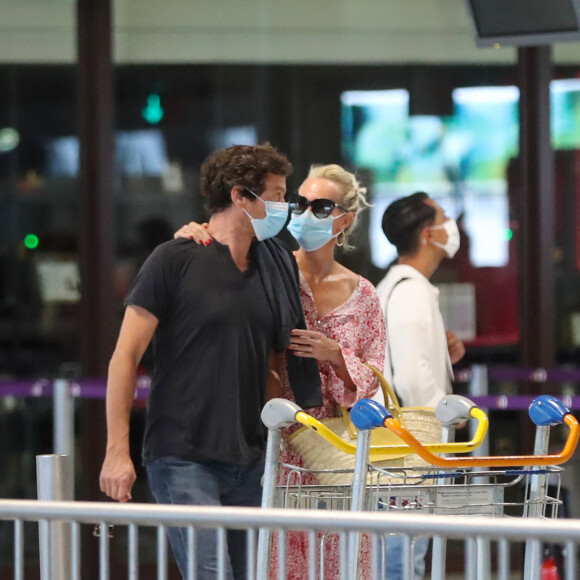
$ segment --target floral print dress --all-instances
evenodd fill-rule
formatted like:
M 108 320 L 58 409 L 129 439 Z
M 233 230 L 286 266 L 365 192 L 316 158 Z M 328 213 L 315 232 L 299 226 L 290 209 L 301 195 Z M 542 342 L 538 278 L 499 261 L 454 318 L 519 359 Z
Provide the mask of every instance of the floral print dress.
M 382 370 L 385 358 L 386 336 L 383 312 L 375 287 L 365 278 L 360 277 L 356 288 L 348 299 L 321 319 L 318 319 L 313 295 L 304 276 L 300 273 L 300 286 L 301 298 L 308 330 L 318 331 L 339 343 L 348 371 L 356 386 L 356 391 L 349 390 L 335 373 L 331 364 L 319 361 L 323 406 L 304 410 L 317 419 L 339 416 L 341 406 L 350 408 L 360 399 L 373 396 L 379 388 L 378 381 L 371 370 L 363 364 L 368 363 Z M 308 580 L 308 536 L 306 532 L 288 532 L 286 536 L 286 580 Z M 341 577 L 338 535 L 329 535 L 325 543 L 324 566 L 324 580 L 333 580 Z M 289 435 L 300 426 L 296 425 L 284 430 L 281 457 L 282 462 L 304 468 L 302 457 L 287 440 Z M 369 553 L 370 541 L 363 541 L 362 548 L 361 578 L 370 577 Z M 283 397 L 295 400 L 284 372 L 282 378 Z M 271 579 L 278 578 L 277 549 L 274 549 L 271 565 Z M 319 483 L 313 474 L 308 474 L 301 479 L 304 485 Z M 282 474 L 280 483 L 284 483 Z

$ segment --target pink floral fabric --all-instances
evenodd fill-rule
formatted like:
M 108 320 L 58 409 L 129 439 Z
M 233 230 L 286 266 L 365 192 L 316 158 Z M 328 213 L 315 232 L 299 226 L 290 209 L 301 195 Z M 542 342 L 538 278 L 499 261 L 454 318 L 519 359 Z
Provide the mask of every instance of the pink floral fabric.
M 346 388 L 329 363 L 319 361 L 323 406 L 304 410 L 317 419 L 339 416 L 341 406 L 349 408 L 360 399 L 373 396 L 379 388 L 379 384 L 373 373 L 363 363 L 369 363 L 382 371 L 385 357 L 386 335 L 382 308 L 375 288 L 366 278 L 360 277 L 357 287 L 346 301 L 322 318 L 318 319 L 313 295 L 304 277 L 300 274 L 301 297 L 307 328 L 321 332 L 339 343 L 350 375 L 357 388 L 355 392 Z M 286 554 L 287 580 L 308 579 L 308 534 L 301 532 L 291 532 L 286 535 Z M 324 553 L 324 580 L 334 580 L 340 577 L 340 560 L 338 535 L 331 536 L 326 539 Z M 296 425 L 284 430 L 280 461 L 304 468 L 303 459 L 287 440 L 289 435 L 300 426 Z M 370 578 L 369 552 L 370 542 L 363 538 L 362 547 L 361 578 Z M 274 546 L 271 568 L 271 579 L 277 578 L 278 562 L 276 544 Z M 283 397 L 294 400 L 286 375 L 282 373 Z M 318 484 L 314 475 L 308 473 L 302 479 L 302 485 Z M 283 484 L 285 478 L 282 472 L 279 483 Z
M 342 380 L 336 375 L 331 364 L 327 362 L 318 362 L 321 377 L 323 406 L 306 409 L 309 414 L 319 419 L 338 416 L 338 406 L 350 408 L 360 399 L 370 397 L 377 392 L 379 385 L 373 372 L 363 364 L 368 362 L 382 371 L 384 363 L 386 336 L 383 312 L 375 287 L 363 277 L 359 277 L 358 285 L 346 302 L 336 308 L 321 319 L 318 319 L 313 295 L 304 277 L 300 273 L 300 290 L 307 328 L 311 330 L 319 331 L 339 343 L 350 375 L 357 387 L 356 392 L 346 389 Z M 284 397 L 294 400 L 286 375 L 282 374 Z

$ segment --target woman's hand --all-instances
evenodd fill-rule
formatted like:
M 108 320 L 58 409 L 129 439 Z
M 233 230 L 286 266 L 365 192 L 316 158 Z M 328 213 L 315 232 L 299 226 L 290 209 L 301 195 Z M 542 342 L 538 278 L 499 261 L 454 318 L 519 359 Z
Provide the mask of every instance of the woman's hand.
M 200 224 L 196 222 L 191 222 L 188 224 L 183 226 L 174 234 L 174 238 L 188 238 L 196 242 L 201 245 L 208 245 L 213 241 L 208 231 L 208 223 Z
M 292 351 L 294 355 L 309 358 L 314 358 L 321 361 L 327 361 L 331 363 L 338 364 L 342 361 L 342 352 L 339 344 L 322 333 L 317 331 L 298 329 L 293 329 L 290 334 L 290 344 L 287 348 Z
M 296 356 L 309 358 L 313 358 L 319 361 L 328 361 L 332 366 L 337 376 L 343 381 L 345 388 L 351 391 L 356 391 L 356 386 L 351 378 L 339 343 L 320 332 L 300 329 L 293 329 L 290 334 L 290 344 L 287 348 Z

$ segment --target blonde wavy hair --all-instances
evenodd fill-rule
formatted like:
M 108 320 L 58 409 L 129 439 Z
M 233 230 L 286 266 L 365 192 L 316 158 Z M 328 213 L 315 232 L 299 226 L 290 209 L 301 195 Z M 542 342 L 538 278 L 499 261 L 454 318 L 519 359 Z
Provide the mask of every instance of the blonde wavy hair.
M 326 165 L 311 165 L 308 178 L 326 179 L 334 183 L 337 187 L 341 195 L 340 205 L 348 211 L 353 213 L 354 219 L 351 225 L 337 237 L 337 244 L 345 250 L 353 249 L 354 246 L 349 245 L 349 238 L 355 229 L 358 223 L 358 216 L 363 209 L 372 205 L 366 200 L 367 189 L 360 184 L 355 174 L 349 172 L 341 166 L 336 164 L 330 164 Z

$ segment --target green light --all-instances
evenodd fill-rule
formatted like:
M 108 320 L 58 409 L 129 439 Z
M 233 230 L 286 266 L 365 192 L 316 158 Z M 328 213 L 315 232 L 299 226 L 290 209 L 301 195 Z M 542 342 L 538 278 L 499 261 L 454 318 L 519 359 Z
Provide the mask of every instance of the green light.
M 13 150 L 17 147 L 20 138 L 19 134 L 15 129 L 11 128 L 0 128 L 0 153 L 8 152 Z
M 510 228 L 506 228 L 504 231 L 504 240 L 509 241 L 513 238 L 513 230 Z
M 32 234 L 27 234 L 24 240 L 24 244 L 26 248 L 30 249 L 34 249 L 38 247 L 39 243 L 39 239 L 36 235 Z
M 153 93 L 147 97 L 147 105 L 143 108 L 142 113 L 143 118 L 150 124 L 157 124 L 162 119 L 164 115 L 164 111 L 161 105 L 161 100 L 158 94 Z

